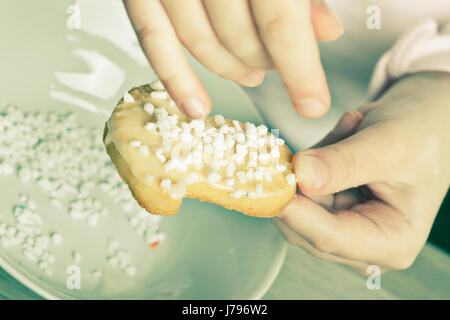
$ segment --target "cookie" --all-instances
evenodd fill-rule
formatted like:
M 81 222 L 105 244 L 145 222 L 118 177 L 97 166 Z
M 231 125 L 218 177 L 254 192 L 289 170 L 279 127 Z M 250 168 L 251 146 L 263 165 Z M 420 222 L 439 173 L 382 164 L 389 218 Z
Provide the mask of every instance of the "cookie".
M 271 134 L 266 126 L 226 119 L 221 114 L 199 120 L 191 120 L 181 113 L 158 79 L 150 84 L 134 88 L 124 94 L 106 124 L 103 139 L 107 151 L 120 176 L 127 184 L 138 203 L 150 213 L 164 215 L 172 215 L 177 213 L 184 197 L 192 198 L 215 203 L 228 209 L 237 211 L 254 217 L 273 217 L 280 213 L 295 195 L 296 187 L 295 176 L 291 169 L 292 154 L 282 139 Z

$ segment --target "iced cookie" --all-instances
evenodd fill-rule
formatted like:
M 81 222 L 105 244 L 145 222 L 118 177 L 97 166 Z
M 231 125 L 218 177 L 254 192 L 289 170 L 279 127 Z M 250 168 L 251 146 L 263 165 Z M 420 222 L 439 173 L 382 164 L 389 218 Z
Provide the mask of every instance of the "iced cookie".
M 107 151 L 119 174 L 128 185 L 133 195 L 140 205 L 152 214 L 171 215 L 176 214 L 184 197 L 193 198 L 218 204 L 228 209 L 235 210 L 251 216 L 264 217 L 272 217 L 280 213 L 293 197 L 296 191 L 296 180 L 291 168 L 292 154 L 282 139 L 271 134 L 266 126 L 225 119 L 220 114 L 201 120 L 191 120 L 181 113 L 158 80 L 151 84 L 134 88 L 124 94 L 106 124 L 103 138 Z

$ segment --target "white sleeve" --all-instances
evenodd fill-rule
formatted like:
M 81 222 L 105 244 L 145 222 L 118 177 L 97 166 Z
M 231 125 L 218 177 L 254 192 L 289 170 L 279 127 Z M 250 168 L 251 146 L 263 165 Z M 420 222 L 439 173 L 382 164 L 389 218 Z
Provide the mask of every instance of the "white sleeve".
M 369 87 L 369 99 L 372 100 L 379 96 L 395 79 L 407 74 L 428 71 L 433 71 L 450 72 L 450 22 L 439 30 L 436 21 L 428 17 L 427 19 L 412 29 L 404 33 L 396 42 L 391 49 L 384 54 L 379 60 L 372 75 Z

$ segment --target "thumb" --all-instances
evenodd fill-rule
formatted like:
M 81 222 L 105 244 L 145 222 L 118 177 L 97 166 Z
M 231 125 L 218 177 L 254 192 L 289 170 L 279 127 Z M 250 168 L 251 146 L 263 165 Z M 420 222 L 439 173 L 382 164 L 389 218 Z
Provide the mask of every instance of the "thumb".
M 293 167 L 296 174 L 300 190 L 308 196 L 323 196 L 369 183 L 382 181 L 386 179 L 401 160 L 405 153 L 405 147 L 391 128 L 383 124 L 378 124 L 366 128 L 350 137 L 337 143 L 321 148 L 302 151 L 296 154 L 293 160 Z

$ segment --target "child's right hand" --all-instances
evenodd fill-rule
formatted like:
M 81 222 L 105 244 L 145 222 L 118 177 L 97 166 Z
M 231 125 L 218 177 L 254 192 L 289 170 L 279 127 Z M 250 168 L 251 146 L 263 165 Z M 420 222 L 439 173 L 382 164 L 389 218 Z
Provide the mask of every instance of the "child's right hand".
M 447 127 L 450 116 L 450 74 L 437 72 L 409 75 L 400 79 L 377 101 L 345 114 L 333 131 L 314 149 L 299 151 L 292 161 L 301 192 L 274 221 L 288 240 L 320 258 L 349 265 L 363 273 L 369 265 L 376 264 L 383 270 L 407 268 L 412 264 L 427 240 L 432 225 L 440 205 L 449 187 L 450 177 L 450 132 Z
M 321 63 L 316 40 L 334 40 L 343 33 L 342 24 L 323 1 L 315 0 L 202 0 L 181 1 L 175 0 L 123 0 L 142 47 L 152 67 L 182 111 L 192 118 L 200 118 L 205 116 L 211 111 L 211 102 L 203 86 L 189 64 L 183 51 L 183 45 L 207 68 L 218 75 L 246 86 L 258 86 L 262 81 L 266 70 L 274 68 L 278 70 L 290 96 L 294 107 L 300 115 L 307 117 L 319 117 L 326 113 L 330 104 L 330 97 L 324 72 Z

